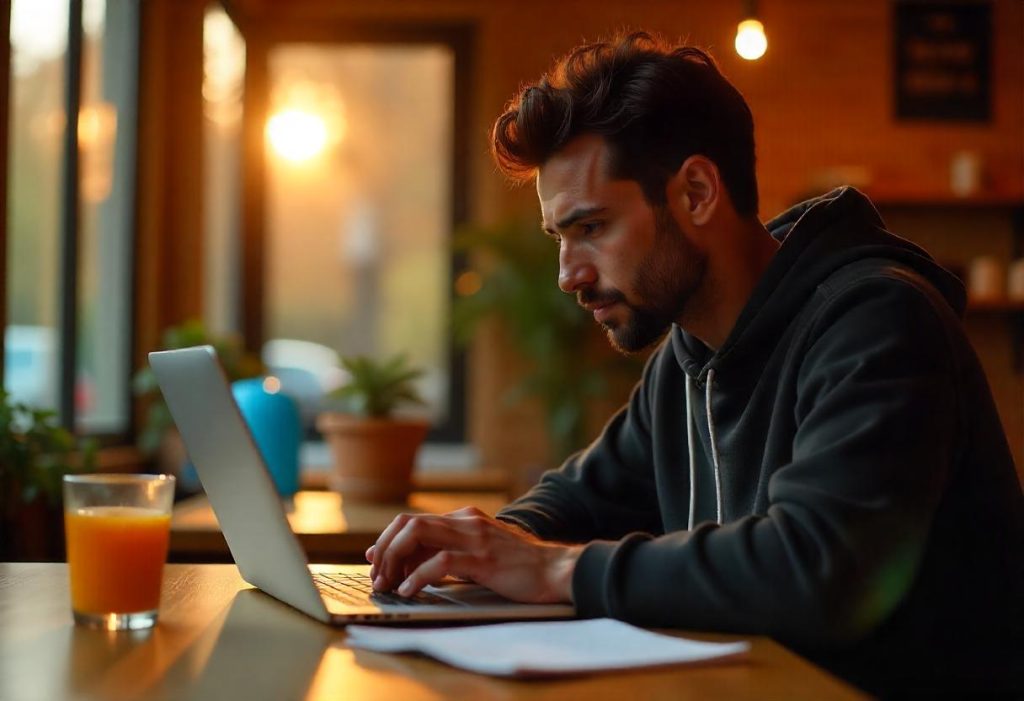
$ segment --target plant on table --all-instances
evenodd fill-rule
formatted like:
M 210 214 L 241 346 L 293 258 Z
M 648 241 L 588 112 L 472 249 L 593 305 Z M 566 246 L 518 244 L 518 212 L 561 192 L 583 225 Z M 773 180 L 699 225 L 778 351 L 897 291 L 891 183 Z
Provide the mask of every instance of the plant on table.
M 0 560 L 29 559 L 60 559 L 63 553 L 61 497 L 63 476 L 67 474 L 92 471 L 95 461 L 95 441 L 81 441 L 59 424 L 54 412 L 32 408 L 15 400 L 0 388 Z
M 317 427 L 331 447 L 335 465 L 334 486 L 349 499 L 382 502 L 403 502 L 410 492 L 415 456 L 429 429 L 429 422 L 423 419 L 399 417 L 396 412 L 401 406 L 425 404 L 414 383 L 423 373 L 422 369 L 410 366 L 406 356 L 400 354 L 389 358 L 378 360 L 365 355 L 343 357 L 341 362 L 350 379 L 329 395 L 328 400 L 335 404 L 336 409 L 322 412 L 317 419 Z

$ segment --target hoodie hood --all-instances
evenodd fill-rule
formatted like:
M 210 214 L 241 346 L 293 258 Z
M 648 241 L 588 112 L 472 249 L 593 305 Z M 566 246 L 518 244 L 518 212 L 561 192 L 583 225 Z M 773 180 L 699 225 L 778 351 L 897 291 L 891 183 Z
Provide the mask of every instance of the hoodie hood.
M 955 276 L 937 264 L 925 250 L 908 241 L 885 230 L 881 217 L 869 199 L 855 188 L 843 187 L 794 206 L 768 222 L 766 228 L 782 245 L 765 271 L 724 344 L 716 353 L 677 326 L 672 326 L 671 343 L 677 360 L 689 376 L 702 383 L 711 367 L 722 369 L 752 353 L 763 353 L 774 346 L 780 334 L 819 286 L 839 269 L 863 259 L 879 259 L 910 268 L 927 279 L 939 292 L 958 316 L 962 317 L 966 302 L 964 286 Z

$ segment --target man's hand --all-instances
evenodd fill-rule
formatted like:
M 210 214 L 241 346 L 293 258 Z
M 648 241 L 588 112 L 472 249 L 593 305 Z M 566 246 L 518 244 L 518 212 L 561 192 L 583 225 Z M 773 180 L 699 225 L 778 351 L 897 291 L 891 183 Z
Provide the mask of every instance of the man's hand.
M 492 518 L 473 506 L 444 515 L 402 514 L 396 517 L 367 551 L 366 558 L 372 564 L 371 573 L 374 588 L 379 591 L 397 590 L 401 596 L 412 596 L 426 585 L 439 582 L 446 576 L 452 576 L 481 584 L 512 600 L 529 603 L 554 603 L 571 602 L 572 573 L 583 546 L 545 542 L 520 529 Z

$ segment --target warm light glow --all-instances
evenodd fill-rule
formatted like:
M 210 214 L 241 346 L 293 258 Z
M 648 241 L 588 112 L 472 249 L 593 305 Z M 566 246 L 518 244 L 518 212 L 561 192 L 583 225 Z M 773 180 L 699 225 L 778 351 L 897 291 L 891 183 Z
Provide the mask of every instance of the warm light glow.
M 282 158 L 297 163 L 309 160 L 323 151 L 328 139 L 327 129 L 323 118 L 315 114 L 295 109 L 287 109 L 276 114 L 268 121 L 266 129 L 267 136 L 274 149 Z
M 243 111 L 242 101 L 243 97 L 246 53 L 244 40 L 225 11 L 217 7 L 212 7 L 205 12 L 203 30 L 204 72 L 202 90 L 204 102 L 204 115 L 212 122 L 221 127 L 234 127 L 240 123 Z
M 480 291 L 483 282 L 480 274 L 475 271 L 463 271 L 456 279 L 455 284 L 456 293 L 460 296 L 470 296 Z
M 79 188 L 81 196 L 86 202 L 95 203 L 104 201 L 110 194 L 112 188 L 114 151 L 117 126 L 117 111 L 113 104 L 103 102 L 95 102 L 81 107 L 77 126 L 78 142 L 81 155 Z
M 277 394 L 281 388 L 281 381 L 276 376 L 267 376 L 263 382 L 263 388 L 266 393 L 271 394 Z
M 755 19 L 747 19 L 739 23 L 735 40 L 735 47 L 738 54 L 743 58 L 749 60 L 757 60 L 765 54 L 767 47 L 767 40 L 762 23 Z
M 78 133 L 79 147 L 84 149 L 98 147 L 112 142 L 116 133 L 117 115 L 116 109 L 112 104 L 104 102 L 99 102 L 84 106 L 79 110 Z

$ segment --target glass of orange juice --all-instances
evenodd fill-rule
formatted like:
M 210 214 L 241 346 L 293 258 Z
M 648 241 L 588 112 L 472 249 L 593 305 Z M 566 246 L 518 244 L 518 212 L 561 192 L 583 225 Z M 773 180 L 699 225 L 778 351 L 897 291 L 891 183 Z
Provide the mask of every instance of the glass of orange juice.
M 69 568 L 72 609 L 76 623 L 110 630 L 141 629 L 153 626 L 157 618 L 163 569 L 168 549 L 170 520 L 175 481 L 173 476 L 137 474 L 66 475 L 63 483 L 67 558 Z

